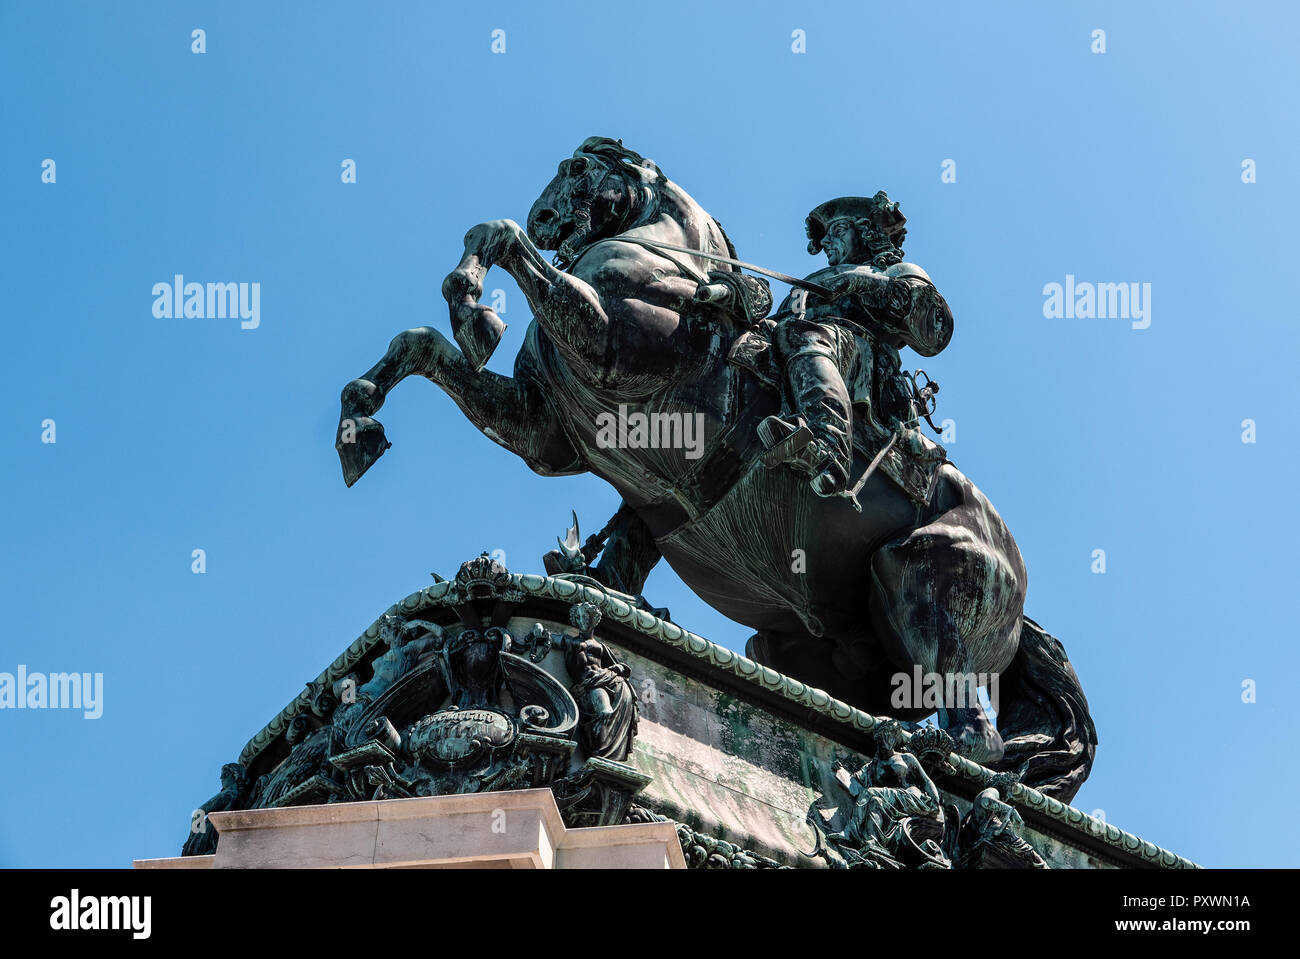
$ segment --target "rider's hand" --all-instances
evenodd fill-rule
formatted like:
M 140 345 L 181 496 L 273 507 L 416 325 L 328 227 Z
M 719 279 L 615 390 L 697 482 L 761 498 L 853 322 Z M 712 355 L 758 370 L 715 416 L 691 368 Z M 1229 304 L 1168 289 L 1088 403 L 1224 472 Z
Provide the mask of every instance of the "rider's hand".
M 812 275 L 809 279 L 824 287 L 837 296 L 860 293 L 872 289 L 875 283 L 885 278 L 864 267 L 854 267 L 848 269 L 834 268 Z
M 855 285 L 852 271 L 836 271 L 819 278 L 816 282 L 838 296 L 852 292 Z

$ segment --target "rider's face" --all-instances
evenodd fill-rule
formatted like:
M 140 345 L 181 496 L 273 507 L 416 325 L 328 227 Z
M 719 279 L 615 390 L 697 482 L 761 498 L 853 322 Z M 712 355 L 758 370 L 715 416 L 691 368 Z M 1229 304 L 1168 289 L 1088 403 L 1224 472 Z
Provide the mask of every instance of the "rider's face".
M 857 232 L 853 221 L 848 218 L 838 218 L 829 222 L 822 244 L 830 265 L 834 266 L 851 261 L 857 245 Z

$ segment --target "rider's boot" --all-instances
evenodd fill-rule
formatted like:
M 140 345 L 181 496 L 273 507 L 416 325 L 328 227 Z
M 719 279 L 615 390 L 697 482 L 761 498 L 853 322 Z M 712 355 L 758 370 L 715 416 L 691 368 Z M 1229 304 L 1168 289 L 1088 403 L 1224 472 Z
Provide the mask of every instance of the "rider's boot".
M 823 455 L 821 460 L 814 469 L 816 472 L 811 481 L 812 488 L 817 495 L 824 497 L 834 496 L 844 491 L 848 485 L 848 473 L 839 456 L 820 441 L 814 441 Z
M 852 459 L 851 432 L 852 416 L 850 398 L 838 365 L 828 356 L 818 352 L 799 352 L 787 359 L 785 369 L 793 402 L 812 436 L 803 451 L 803 458 L 811 467 L 813 490 L 820 496 L 833 496 L 843 491 L 848 486 L 848 472 Z
M 813 432 L 799 420 L 791 422 L 778 416 L 768 416 L 758 426 L 758 434 L 766 450 L 763 455 L 763 465 L 769 468 L 787 463 L 802 473 L 810 474 L 813 491 L 820 496 L 832 496 L 845 490 L 849 483 L 849 475 L 836 452 L 830 445 L 813 436 Z
M 799 471 L 810 475 L 814 491 L 823 496 L 832 496 L 847 487 L 847 473 L 839 463 L 835 452 L 823 441 L 817 439 L 800 417 L 792 421 L 773 415 L 767 417 L 759 424 L 757 431 L 765 447 L 763 463 L 770 468 L 787 463 Z
M 812 476 L 810 481 L 815 492 L 822 496 L 832 496 L 844 490 L 848 484 L 848 476 L 835 451 L 823 441 L 816 439 L 807 426 L 795 424 L 776 416 L 768 416 L 758 427 L 759 434 L 766 448 L 763 458 L 764 464 L 771 468 L 786 462 L 799 471 Z

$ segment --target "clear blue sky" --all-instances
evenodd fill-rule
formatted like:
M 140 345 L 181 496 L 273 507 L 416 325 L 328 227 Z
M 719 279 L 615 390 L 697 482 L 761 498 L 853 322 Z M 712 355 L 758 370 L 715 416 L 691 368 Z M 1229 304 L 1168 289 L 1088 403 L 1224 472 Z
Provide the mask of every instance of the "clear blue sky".
M 1028 613 L 1063 640 L 1083 680 L 1102 739 L 1096 767 L 1075 805 L 1207 865 L 1297 865 L 1297 740 L 1296 517 L 1287 492 L 1297 471 L 1295 224 L 1300 221 L 1294 6 L 1287 4 L 664 3 L 649 4 L 0 3 L 0 257 L 7 383 L 0 427 L 4 521 L 0 670 L 103 672 L 103 718 L 58 711 L 0 711 L 0 865 L 128 865 L 132 858 L 178 854 L 194 807 L 217 790 L 219 768 L 386 607 L 482 550 L 503 549 L 512 571 L 536 571 L 575 507 L 590 533 L 618 504 L 595 477 L 543 479 L 475 431 L 438 389 L 420 379 L 399 387 L 381 415 L 395 448 L 354 489 L 344 489 L 333 445 L 340 387 L 376 361 L 395 332 L 425 322 L 448 330 L 439 285 L 473 223 L 504 216 L 522 220 L 558 162 L 589 134 L 616 136 L 652 159 L 726 225 L 742 257 L 796 274 L 813 270 L 801 228 L 808 209 L 831 196 L 887 189 L 909 218 L 908 257 L 927 267 L 958 321 L 951 348 L 925 366 L 943 384 L 940 412 L 958 423 L 952 457 L 990 496 L 1016 535 L 1030 568 Z M 151 287 L 179 272 L 194 280 L 261 283 L 261 327 L 243 332 L 235 320 L 155 319 Z M 1044 318 L 1043 287 L 1070 274 L 1082 281 L 1151 283 L 1151 321 Z M 715 614 L 661 567 L 646 592 L 693 631 L 740 650 L 749 631 Z M 504 273 L 487 282 L 507 290 L 509 332 L 491 367 L 508 373 L 529 314 Z M 339 182 L 344 158 L 357 161 L 357 184 Z M 490 52 L 492 29 L 506 30 L 506 54 Z M 192 29 L 206 30 L 206 54 L 191 53 Z M 206 550 L 207 573 L 191 573 L 193 549 Z M 1243 159 L 1256 160 L 1258 183 L 1242 183 Z M 1106 574 L 1091 573 L 1093 549 L 1106 550 Z M 807 53 L 792 53 L 792 30 L 806 30 Z M 40 442 L 44 419 L 56 420 L 56 444 Z M 1105 29 L 1107 52 L 1092 54 L 1092 30 Z M 56 183 L 41 183 L 43 159 L 56 160 Z M 940 182 L 943 160 L 956 161 L 956 183 Z M 1245 418 L 1257 422 L 1257 443 L 1241 442 Z M 1241 702 L 1245 679 L 1257 682 L 1257 703 Z

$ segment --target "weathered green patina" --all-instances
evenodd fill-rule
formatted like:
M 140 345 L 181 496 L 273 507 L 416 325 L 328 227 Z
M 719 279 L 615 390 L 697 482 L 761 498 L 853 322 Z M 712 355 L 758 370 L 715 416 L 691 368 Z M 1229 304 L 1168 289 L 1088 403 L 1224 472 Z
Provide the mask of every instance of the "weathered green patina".
M 749 656 L 864 710 L 919 721 L 935 708 L 891 703 L 894 676 L 918 666 L 929 674 L 1001 675 L 1001 710 L 996 729 L 977 702 L 943 703 L 937 717 L 964 756 L 1014 773 L 1044 794 L 1069 801 L 1090 772 L 1097 740 L 1084 693 L 1061 644 L 1024 615 L 1027 574 L 1014 538 L 988 499 L 915 425 L 933 392 L 911 391 L 897 351 L 905 346 L 931 356 L 952 335 L 952 314 L 926 271 L 902 260 L 903 216 L 886 196 L 837 198 L 814 209 L 807 222 L 811 253 L 825 249 L 831 259 L 768 319 L 771 297 L 764 282 L 738 272 L 734 246 L 718 221 L 653 163 L 614 140 L 591 136 L 566 160 L 532 207 L 525 227 L 506 219 L 480 223 L 466 233 L 463 259 L 442 283 L 456 345 L 430 326 L 398 334 L 379 363 L 344 388 L 336 445 L 349 486 L 391 445 L 375 415 L 394 387 L 414 373 L 438 383 L 480 430 L 545 476 L 592 472 L 615 486 L 625 503 L 606 531 L 601 559 L 583 573 L 635 596 L 661 557 L 706 603 L 755 630 Z M 505 324 L 480 298 L 486 273 L 495 265 L 516 279 L 534 315 L 509 378 L 484 369 Z M 800 471 L 800 453 L 821 450 Z
M 550 672 L 562 690 L 577 684 L 562 652 L 566 634 L 571 649 L 586 633 L 599 636 L 606 662 L 618 662 L 639 702 L 634 747 L 624 771 L 597 758 L 583 760 L 577 741 L 566 769 L 555 769 L 557 782 L 584 767 L 599 773 L 631 822 L 653 815 L 679 821 L 688 862 L 709 868 L 833 865 L 819 849 L 820 834 L 840 828 L 835 809 L 846 802 L 841 769 L 860 770 L 879 746 L 874 735 L 881 720 L 639 608 L 637 598 L 582 578 L 511 574 L 479 563 L 482 594 L 469 608 L 496 621 L 516 654 Z M 442 647 L 473 628 L 464 622 L 469 594 L 460 576 L 457 581 L 435 583 L 395 603 L 243 748 L 237 766 L 227 770 L 232 792 L 219 808 L 239 808 L 235 785 L 305 770 L 294 758 L 316 729 L 326 728 L 321 703 L 349 681 L 362 691 L 379 675 L 395 687 L 402 675 L 389 676 L 394 636 L 425 637 L 441 632 Z M 923 735 L 916 752 L 960 826 L 981 794 L 991 788 L 1025 819 L 1023 837 L 1053 867 L 1125 867 L 1194 868 L 1191 862 L 953 753 L 936 754 L 936 729 L 924 734 L 899 731 L 903 745 Z M 348 797 L 301 793 L 288 801 L 347 801 Z M 347 764 L 356 758 L 334 753 L 314 756 L 316 772 L 333 756 Z M 435 715 L 451 703 L 422 699 L 420 707 Z M 971 847 L 984 820 L 974 816 Z M 601 613 L 596 625 L 591 614 L 571 611 L 586 607 Z M 573 619 L 584 624 L 571 632 L 564 626 Z M 620 799 L 638 792 L 633 808 Z M 426 648 L 407 668 L 417 670 Z M 185 852 L 204 851 L 193 841 Z

